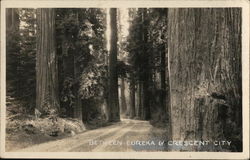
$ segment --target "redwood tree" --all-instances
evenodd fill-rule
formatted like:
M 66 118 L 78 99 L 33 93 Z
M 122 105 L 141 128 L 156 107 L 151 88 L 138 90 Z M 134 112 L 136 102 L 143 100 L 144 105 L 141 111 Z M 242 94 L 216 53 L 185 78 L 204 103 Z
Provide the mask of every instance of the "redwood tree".
M 118 83 L 117 66 L 116 68 L 117 62 L 117 42 L 118 38 L 117 33 L 117 9 L 115 8 L 111 8 L 110 11 L 111 29 L 111 44 L 109 60 L 109 98 L 108 102 L 109 106 L 109 118 L 108 116 L 109 121 L 119 121 L 120 119 L 119 107 L 118 90 Z
M 238 148 L 240 151 L 241 145 L 241 138 L 234 137 L 241 137 L 242 132 L 241 123 L 241 60 L 241 10 L 238 8 L 194 9 L 169 9 L 168 30 L 169 62 L 170 78 L 171 116 L 172 140 L 217 140 L 226 139 L 234 141 L 239 144 Z M 212 147 L 213 151 L 217 149 Z
M 49 8 L 39 8 L 37 16 L 38 25 L 37 46 L 37 52 L 36 71 L 37 69 L 36 78 L 37 76 L 36 85 L 36 108 L 41 112 L 45 114 L 56 114 L 59 108 L 58 89 L 58 75 L 56 50 L 55 39 L 55 9 Z

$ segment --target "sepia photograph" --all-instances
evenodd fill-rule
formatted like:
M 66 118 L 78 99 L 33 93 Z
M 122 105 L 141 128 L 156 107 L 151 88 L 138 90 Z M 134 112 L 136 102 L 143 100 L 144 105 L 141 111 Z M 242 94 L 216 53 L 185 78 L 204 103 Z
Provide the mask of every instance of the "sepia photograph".
M 249 56 L 248 37 L 249 28 L 245 29 L 243 24 L 244 20 L 250 17 L 243 17 L 247 10 L 239 5 L 212 7 L 193 7 L 143 6 L 99 6 L 96 0 L 97 6 L 84 7 L 80 6 L 70 7 L 64 6 L 38 7 L 14 7 L 4 6 L 1 16 L 1 37 L 3 41 L 1 53 L 1 69 L 4 63 L 4 70 L 1 70 L 1 103 L 1 137 L 4 141 L 1 150 L 7 153 L 38 153 L 35 157 L 39 158 L 39 153 L 56 153 L 61 158 L 60 152 L 74 154 L 83 153 L 96 154 L 116 152 L 131 155 L 150 153 L 161 153 L 162 159 L 175 157 L 167 157 L 168 154 L 190 153 L 233 153 L 246 155 L 246 146 L 249 142 L 244 142 L 244 138 L 249 141 L 249 128 L 244 128 L 245 120 L 249 123 L 249 110 L 243 110 L 249 100 Z M 107 159 L 113 155 L 104 154 Z M 125 158 L 120 154 L 119 158 Z

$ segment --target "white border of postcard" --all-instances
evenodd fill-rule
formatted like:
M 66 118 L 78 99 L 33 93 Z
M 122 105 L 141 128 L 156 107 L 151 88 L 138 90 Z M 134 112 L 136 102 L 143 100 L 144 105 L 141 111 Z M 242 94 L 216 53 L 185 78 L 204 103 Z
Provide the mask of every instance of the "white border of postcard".
M 249 0 L 221 0 L 207 1 L 199 0 L 201 1 L 169 0 L 49 0 L 1 0 L 1 52 L 0 61 L 1 68 L 0 73 L 1 91 L 0 95 L 1 109 L 1 138 L 0 140 L 1 158 L 74 158 L 103 159 L 107 158 L 111 159 L 249 159 Z M 143 7 L 150 8 L 148 7 L 167 8 L 205 8 L 242 7 L 242 75 L 243 107 L 243 152 L 5 152 L 5 117 L 6 113 L 5 98 L 5 89 L 6 85 L 5 79 L 6 75 L 5 71 L 6 67 L 5 48 L 5 8 L 94 8 L 124 8 Z

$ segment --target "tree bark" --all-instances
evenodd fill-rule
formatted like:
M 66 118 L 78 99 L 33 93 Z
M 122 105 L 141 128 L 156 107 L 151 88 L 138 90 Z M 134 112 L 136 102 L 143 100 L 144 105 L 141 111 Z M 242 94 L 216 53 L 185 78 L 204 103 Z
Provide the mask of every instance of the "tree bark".
M 43 113 L 48 114 L 57 114 L 59 109 L 58 86 L 58 79 L 57 58 L 56 54 L 55 35 L 55 13 L 54 9 L 42 8 L 43 9 L 38 9 L 38 13 L 37 17 L 38 23 L 37 48 L 36 75 L 37 79 L 36 82 L 36 108 Z
M 136 82 L 135 85 L 135 112 L 136 110 L 135 114 L 136 118 L 139 118 L 140 116 L 139 109 L 140 111 L 140 100 L 141 96 L 140 98 L 139 86 L 139 82 Z
M 150 78 L 151 72 L 150 74 L 149 59 L 149 55 L 147 47 L 148 38 L 147 23 L 147 9 L 143 8 L 145 9 L 141 9 L 142 31 L 143 53 L 144 51 L 143 66 L 141 66 L 143 69 L 143 74 L 141 78 L 142 84 L 142 105 L 142 112 L 141 119 L 145 120 L 149 120 L 150 118 L 150 102 L 149 95 L 150 93 L 149 88 L 151 84 L 150 83 Z
M 129 91 L 130 103 L 129 112 L 129 116 L 131 119 L 135 117 L 136 112 L 135 111 L 136 105 L 135 100 L 136 102 L 135 95 L 136 97 L 135 86 L 135 81 L 133 75 L 131 77 L 131 82 L 129 86 Z
M 165 58 L 166 54 L 165 52 L 166 48 L 165 50 L 165 45 L 162 46 L 163 49 L 161 50 L 160 57 L 160 80 L 161 78 L 160 85 L 160 91 L 161 89 L 160 100 L 161 108 L 163 112 L 166 112 L 166 99 L 167 101 L 166 92 L 167 87 L 166 80 L 166 70 L 165 72 L 166 67 L 166 63 Z
M 80 72 L 79 63 L 77 62 L 78 56 L 76 55 L 74 55 L 74 85 L 73 89 L 74 87 L 75 102 L 73 111 L 74 117 L 75 118 L 81 121 L 83 120 L 82 113 L 83 115 L 82 111 L 83 109 L 81 97 L 80 98 L 79 91 L 80 86 L 79 83 L 80 83 L 79 81 L 80 77 L 79 79 L 81 73 Z M 84 117 L 84 120 L 88 119 L 86 118 L 88 117 Z M 87 112 L 85 115 L 87 116 Z
M 18 9 L 14 8 L 6 8 L 6 28 L 7 32 L 10 30 L 14 31 L 19 30 L 19 24 L 20 22 L 18 13 Z
M 109 121 L 120 121 L 119 100 L 118 97 L 118 78 L 116 64 L 117 66 L 117 42 L 118 38 L 117 33 L 117 9 L 113 8 L 111 8 L 110 11 L 111 29 L 111 46 L 109 60 L 109 102 L 108 100 L 109 108 Z
M 234 132 L 232 129 L 230 134 L 225 127 L 233 124 L 227 123 L 229 119 L 238 126 L 241 126 L 241 64 L 241 10 L 237 8 L 232 8 L 228 9 L 169 9 L 168 35 L 169 57 L 171 105 L 172 140 L 219 140 L 230 136 Z M 210 149 L 215 151 L 215 148 Z
M 74 87 L 75 103 L 73 111 L 74 115 L 74 117 L 82 122 L 86 122 L 88 118 L 88 110 L 86 107 L 88 106 L 85 106 L 84 110 L 85 110 L 84 116 L 85 114 L 84 120 L 83 117 L 83 105 L 82 100 L 79 93 L 80 85 L 80 79 L 82 71 L 81 66 L 80 68 L 81 64 L 79 61 L 80 58 L 83 51 L 81 50 L 82 46 L 81 45 L 77 45 L 75 46 L 77 47 L 72 50 L 76 53 L 72 53 L 74 54 Z M 79 14 L 79 10 L 77 10 L 76 15 L 76 21 L 79 28 L 81 31 L 81 22 L 85 21 L 84 20 L 83 17 Z M 88 50 L 89 49 L 85 50 L 88 51 Z M 86 47 L 85 45 L 84 47 Z
M 127 108 L 127 104 L 125 94 L 125 81 L 123 77 L 121 77 L 121 84 L 120 88 L 121 94 L 121 99 L 120 97 L 121 101 L 121 114 L 126 114 Z
M 137 103 L 138 113 L 137 111 L 138 115 L 138 118 L 142 119 L 143 117 L 143 97 L 144 99 L 143 93 L 142 82 L 139 81 L 137 85 Z

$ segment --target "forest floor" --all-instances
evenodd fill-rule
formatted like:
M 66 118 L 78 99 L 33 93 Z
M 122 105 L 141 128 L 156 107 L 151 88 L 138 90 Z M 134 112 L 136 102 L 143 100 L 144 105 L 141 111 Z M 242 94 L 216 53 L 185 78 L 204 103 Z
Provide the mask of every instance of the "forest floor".
M 27 112 L 27 111 L 23 105 L 13 98 L 7 96 L 6 111 L 6 127 L 5 150 L 8 152 L 17 150 L 28 147 L 33 145 L 47 142 L 65 138 L 71 136 L 73 136 L 79 133 L 86 131 L 86 127 L 81 123 L 78 120 L 70 118 L 50 117 L 38 118 L 31 114 Z
M 18 152 L 28 152 L 32 151 L 37 152 L 112 152 L 116 152 L 123 151 L 127 152 L 136 151 L 162 151 L 166 150 L 165 146 L 159 145 L 158 146 L 158 142 L 166 140 L 167 136 L 167 130 L 163 128 L 158 128 L 154 127 L 147 121 L 123 119 L 122 121 L 109 126 L 87 131 L 79 134 L 74 135 L 74 136 L 52 141 L 31 146 L 20 150 L 15 150 Z

